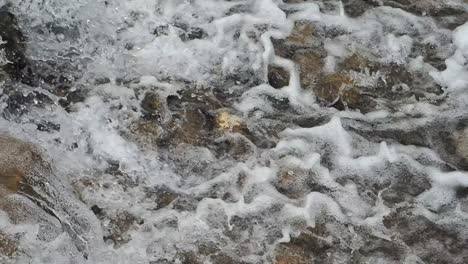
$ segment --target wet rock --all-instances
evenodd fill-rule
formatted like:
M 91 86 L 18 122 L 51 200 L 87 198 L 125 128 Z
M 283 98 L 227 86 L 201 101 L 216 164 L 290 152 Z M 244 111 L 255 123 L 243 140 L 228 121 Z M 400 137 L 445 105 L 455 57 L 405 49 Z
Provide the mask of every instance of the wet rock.
M 338 254 L 334 254 L 339 250 L 343 250 L 343 245 L 339 245 L 338 239 L 329 237 L 330 234 L 325 224 L 319 224 L 314 228 L 310 228 L 301 233 L 298 237 L 292 237 L 290 242 L 286 243 L 280 243 L 275 250 L 275 260 L 277 264 L 296 263 L 300 264 L 307 263 L 334 263 L 333 261 L 340 257 Z M 351 250 L 344 250 L 345 252 Z
M 165 107 L 164 102 L 161 97 L 157 94 L 152 92 L 147 92 L 149 93 L 146 93 L 141 103 L 141 106 L 144 112 L 147 119 L 153 120 L 157 120 L 161 118 L 163 114 Z
M 317 97 L 329 106 L 334 105 L 339 109 L 341 105 L 346 108 L 357 109 L 361 106 L 362 98 L 361 93 L 351 77 L 343 74 L 330 74 L 332 75 L 327 75 L 321 78 L 314 88 L 314 92 Z
M 10 193 L 0 199 L 0 210 L 4 211 L 8 216 L 10 222 L 17 225 L 20 224 L 34 224 L 38 225 L 38 232 L 35 234 L 38 240 L 48 242 L 52 241 L 65 231 L 57 217 L 47 207 L 40 203 L 36 203 L 39 200 L 27 198 L 24 194 Z M 0 189 L 0 194 L 4 195 L 1 191 Z
M 417 215 L 411 212 L 410 208 L 402 208 L 393 212 L 388 216 L 384 218 L 384 225 L 389 229 L 398 233 L 398 237 L 402 239 L 424 262 L 445 263 L 465 263 L 468 259 L 468 250 L 466 247 L 466 241 L 459 233 L 452 229 L 436 224 L 425 217 L 421 215 Z
M 224 105 L 214 96 L 212 91 L 198 87 L 192 87 L 190 86 L 177 92 L 178 96 L 174 95 L 167 97 L 166 101 L 168 106 L 171 111 L 182 111 L 186 109 L 201 109 L 205 111 L 214 110 L 222 107 Z
M 179 194 L 168 187 L 163 185 L 164 186 L 160 186 L 149 188 L 145 191 L 146 195 L 146 198 L 150 199 L 155 201 L 156 205 L 155 209 L 158 210 L 167 207 L 175 200 L 181 195 Z
M 16 192 L 21 191 L 26 192 L 33 196 L 29 187 L 35 185 L 37 180 L 36 177 L 45 177 L 51 173 L 49 165 L 44 161 L 36 148 L 31 145 L 10 137 L 2 135 L 0 135 L 0 183 L 2 187 L 11 192 Z
M 276 55 L 293 61 L 298 65 L 299 69 L 302 88 L 307 89 L 311 88 L 316 81 L 323 68 L 323 59 L 326 55 L 322 40 L 316 29 L 315 25 L 309 21 L 297 21 L 290 35 L 285 39 L 278 40 L 274 39 L 272 40 Z M 286 80 L 288 75 L 281 71 L 276 70 L 269 72 L 269 79 L 271 83 L 275 84 L 275 81 Z M 278 86 L 283 83 L 279 82 Z
M 187 24 L 183 23 L 176 23 L 173 25 L 177 32 L 178 30 L 178 35 L 182 41 L 186 42 L 191 40 L 200 39 L 207 37 L 208 35 L 205 31 L 205 30 L 199 27 L 191 26 Z
M 65 192 L 67 188 L 54 174 L 49 163 L 44 160 L 38 148 L 32 145 L 11 137 L 0 135 L 0 209 L 7 213 L 12 223 L 27 223 L 38 224 L 39 228 L 37 235 L 38 240 L 51 241 L 64 232 L 68 233 L 73 242 L 76 249 L 86 255 L 90 246 L 96 244 L 95 235 L 100 230 L 95 228 L 93 219 L 79 203 L 75 203 L 72 196 Z M 61 217 L 66 217 L 66 221 Z
M 324 48 L 323 43 L 322 33 L 320 33 L 316 27 L 312 22 L 300 20 L 296 21 L 293 29 L 289 36 L 285 39 L 271 39 L 274 46 L 275 54 L 281 57 L 289 59 L 293 59 L 295 61 L 303 56 L 307 56 L 309 53 L 314 52 L 315 57 L 322 58 L 326 57 L 326 52 Z M 307 61 L 311 61 L 310 59 Z
M 345 0 L 341 2 L 343 2 L 343 6 L 346 14 L 350 17 L 358 17 L 362 15 L 367 11 L 371 9 L 376 6 L 377 6 L 376 1 L 356 0 Z
M 462 146 L 464 146 L 463 141 L 457 142 L 458 138 L 463 139 L 463 130 L 466 126 L 467 118 L 455 118 L 451 120 L 441 119 L 434 119 L 427 123 L 419 125 L 412 125 L 419 122 L 417 117 L 413 119 L 408 119 L 401 122 L 397 120 L 386 122 L 385 124 L 377 123 L 370 124 L 362 123 L 358 123 L 351 125 L 350 129 L 374 142 L 378 143 L 384 141 L 389 142 L 398 142 L 399 144 L 420 146 L 421 147 L 427 147 L 437 152 L 451 170 L 455 169 L 468 170 L 468 162 L 458 153 L 463 153 L 463 151 L 456 151 Z
M 3 66 L 3 69 L 16 80 L 20 80 L 28 84 L 33 84 L 33 82 L 28 75 L 32 75 L 32 71 L 29 67 L 29 62 L 25 55 L 26 47 L 25 43 L 26 39 L 19 27 L 16 16 L 10 12 L 8 4 L 0 8 L 0 37 L 4 43 L 0 44 L 0 48 L 4 49 L 6 58 L 10 63 Z
M 387 205 L 387 206 L 391 206 L 392 204 L 404 202 L 412 202 L 417 196 L 425 191 L 429 190 L 432 186 L 429 176 L 416 172 L 414 168 L 402 162 L 400 163 L 388 164 L 387 169 L 389 175 L 391 180 L 391 184 L 382 192 L 382 198 Z
M 39 229 L 38 238 L 45 241 L 50 241 L 55 238 L 63 231 L 59 221 L 52 215 L 34 202 L 37 200 L 44 201 L 43 196 L 34 189 L 38 185 L 42 185 L 47 181 L 46 177 L 51 173 L 49 166 L 42 158 L 36 148 L 31 145 L 12 138 L 4 136 L 0 136 L 0 209 L 7 213 L 10 221 L 14 223 L 35 223 L 39 224 Z M 32 201 L 27 198 L 25 197 L 31 197 Z
M 98 85 L 107 84 L 111 82 L 110 78 L 106 77 L 99 77 L 97 78 L 96 78 L 94 83 L 96 84 L 94 85 Z
M 315 43 L 315 39 L 318 35 L 315 26 L 311 22 L 307 21 L 297 21 L 291 33 L 286 39 L 286 43 L 291 46 L 297 48 L 309 48 L 313 47 Z
M 216 114 L 216 125 L 218 129 L 224 132 L 230 132 L 234 133 L 247 134 L 248 132 L 248 128 L 246 124 L 243 120 L 243 119 L 230 113 L 226 111 L 222 111 Z
M 218 253 L 218 254 L 211 256 L 211 260 L 213 263 L 226 264 L 249 264 L 246 262 L 244 262 L 236 258 L 225 253 Z
M 4 111 L 3 115 L 6 119 L 10 119 L 21 116 L 28 112 L 31 107 L 44 107 L 50 105 L 54 103 L 52 99 L 47 95 L 43 93 L 35 91 L 23 93 L 19 91 L 14 90 L 6 92 L 8 98 L 6 102 L 7 106 Z
M 103 219 L 104 213 L 103 209 L 96 205 L 94 205 L 90 208 L 91 210 L 97 217 L 101 219 L 102 217 Z
M 274 185 L 279 192 L 283 194 L 292 199 L 301 199 L 313 191 L 324 191 L 325 189 L 317 183 L 314 179 L 314 173 L 309 171 L 303 170 L 297 168 L 293 168 L 283 167 L 278 171 L 276 182 L 275 180 Z
M 366 69 L 375 70 L 376 65 L 372 62 L 365 56 L 359 53 L 354 53 L 344 59 L 339 65 L 340 69 L 344 70 L 345 71 L 353 71 L 360 72 L 365 70 Z
M 237 136 L 233 135 L 234 136 L 225 136 L 217 139 L 215 143 L 215 151 L 218 159 L 229 157 L 233 158 L 239 161 L 248 159 L 251 155 L 255 153 L 255 149 L 252 143 L 246 138 L 241 136 Z
M 65 110 L 69 112 L 73 111 L 73 106 L 78 103 L 80 103 L 85 101 L 87 97 L 88 91 L 81 87 L 79 87 L 75 90 L 71 91 L 67 92 L 67 93 L 64 99 L 59 99 L 59 103 Z
M 445 63 L 446 58 L 442 57 L 444 56 L 439 55 L 438 51 L 437 46 L 431 43 L 425 43 L 417 42 L 413 44 L 411 55 L 413 57 L 423 56 L 424 62 L 428 63 L 435 68 L 440 71 L 444 71 L 447 67 Z
M 275 262 L 273 263 L 280 264 L 303 264 L 314 263 L 311 259 L 307 257 L 303 249 L 297 247 L 282 245 L 281 245 L 277 247 L 276 252 Z
M 201 264 L 203 263 L 200 257 L 194 252 L 178 252 L 176 256 L 176 260 L 177 259 L 183 264 Z
M 119 212 L 115 215 L 110 217 L 110 222 L 106 227 L 107 231 L 107 235 L 104 236 L 104 240 L 109 240 L 113 242 L 115 248 L 117 248 L 131 240 L 131 237 L 128 232 L 132 226 L 136 224 L 137 218 L 131 214 L 127 212 Z
M 462 3 L 450 3 L 446 1 L 438 0 L 411 1 L 403 0 L 384 0 L 382 4 L 396 8 L 400 8 L 406 11 L 414 14 L 420 16 L 430 16 L 433 18 L 442 26 L 452 29 L 457 26 L 462 24 L 465 22 L 459 21 L 466 17 L 467 12 Z
M 16 240 L 15 242 L 15 239 L 8 235 L 3 233 L 0 230 L 0 261 L 2 258 L 2 256 L 11 257 L 13 257 L 17 251 L 18 249 L 18 244 Z
M 376 263 L 381 262 L 391 264 L 395 264 L 404 262 L 404 257 L 406 253 L 406 248 L 402 245 L 400 243 L 388 240 L 371 235 L 363 234 L 363 243 L 358 250 L 354 252 L 351 261 L 353 263 Z
M 463 162 L 468 164 L 468 128 L 464 128 L 466 129 L 460 130 L 455 132 L 454 137 L 456 149 L 456 153 L 465 161 Z
M 128 138 L 142 146 L 155 146 L 161 144 L 165 137 L 166 132 L 163 128 L 158 122 L 151 120 L 148 121 L 144 120 L 138 120 L 130 125 L 129 129 L 129 133 L 126 135 Z
M 166 35 L 169 33 L 169 25 L 161 25 L 157 27 L 153 30 L 152 34 L 156 36 L 157 37 L 161 36 Z
M 207 241 L 205 242 L 201 242 L 198 246 L 198 250 L 199 254 L 206 256 L 214 254 L 220 251 L 220 249 L 218 245 L 215 242 L 211 241 Z
M 212 131 L 214 125 L 213 118 L 209 115 L 200 110 L 187 110 L 180 114 L 173 116 L 173 119 L 169 125 L 169 129 L 170 133 L 169 138 L 170 142 L 174 144 L 178 144 L 185 143 L 195 145 L 203 145 L 203 142 L 209 137 L 210 131 Z
M 303 89 L 311 89 L 319 78 L 323 68 L 324 64 L 323 60 L 322 55 L 312 50 L 306 50 L 302 51 L 299 51 L 295 53 L 292 59 L 299 67 L 301 85 Z
M 271 86 L 277 89 L 284 87 L 289 85 L 289 72 L 280 67 L 270 66 L 268 68 L 268 81 Z
M 38 124 L 37 125 L 37 130 L 45 132 L 60 131 L 60 124 L 56 124 L 48 121 L 43 121 Z

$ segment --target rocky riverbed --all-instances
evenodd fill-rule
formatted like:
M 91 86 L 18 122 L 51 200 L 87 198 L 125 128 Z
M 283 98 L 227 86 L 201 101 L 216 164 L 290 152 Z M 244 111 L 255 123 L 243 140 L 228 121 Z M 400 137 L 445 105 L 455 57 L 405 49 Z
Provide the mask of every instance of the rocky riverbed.
M 468 2 L 464 0 L 309 0 L 88 0 L 12 1 L 0 0 L 0 263 L 184 263 L 244 264 L 373 263 L 468 263 Z

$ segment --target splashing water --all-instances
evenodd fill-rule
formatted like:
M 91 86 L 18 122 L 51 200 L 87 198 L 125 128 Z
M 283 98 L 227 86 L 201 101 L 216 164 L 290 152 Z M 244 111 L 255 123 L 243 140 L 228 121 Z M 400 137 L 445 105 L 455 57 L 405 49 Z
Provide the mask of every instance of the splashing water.
M 383 5 L 366 3 L 373 1 L 187 0 L 42 1 L 22 0 L 6 4 L 26 39 L 25 55 L 31 71 L 16 78 L 6 69 L 0 71 L 0 132 L 37 145 L 52 169 L 47 204 L 33 220 L 17 223 L 0 210 L 0 242 L 4 233 L 16 237 L 17 248 L 12 256 L 0 257 L 5 263 L 466 263 L 468 259 L 468 172 L 468 30 L 466 1 L 422 1 L 408 9 L 398 1 Z M 7 48 L 0 52 L 0 66 L 9 64 Z M 28 204 L 34 197 L 22 196 Z M 285 84 L 274 87 L 281 79 Z

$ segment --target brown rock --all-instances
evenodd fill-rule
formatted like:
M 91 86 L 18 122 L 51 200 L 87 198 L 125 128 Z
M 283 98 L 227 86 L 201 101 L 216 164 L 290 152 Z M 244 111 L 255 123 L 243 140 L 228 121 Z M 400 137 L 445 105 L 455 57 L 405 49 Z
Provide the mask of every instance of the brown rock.
M 130 139 L 142 145 L 147 146 L 156 145 L 160 143 L 165 132 L 161 125 L 157 122 L 152 120 L 147 121 L 143 120 L 138 120 L 130 125 L 129 132 L 131 134 L 127 135 Z
M 352 78 L 347 75 L 343 74 L 333 74 L 322 77 L 314 88 L 315 95 L 327 104 L 329 105 L 333 105 L 337 103 L 341 103 L 345 106 L 352 108 L 357 108 L 360 102 L 361 97 L 359 89 L 356 86 Z
M 313 263 L 313 261 L 307 257 L 304 251 L 304 249 L 296 246 L 287 245 L 283 244 L 281 244 L 277 247 L 276 251 L 275 262 L 273 263 L 280 264 L 306 264 Z
M 184 143 L 188 144 L 197 145 L 201 144 L 204 140 L 207 133 L 211 130 L 212 124 L 210 119 L 202 112 L 198 110 L 187 110 L 180 116 L 176 119 L 172 120 L 169 125 L 170 141 L 174 144 L 179 144 Z
M 456 132 L 454 138 L 455 136 L 456 145 L 456 151 L 459 156 L 467 162 L 468 162 L 468 128 Z
M 0 135 L 0 191 L 4 196 L 8 193 L 21 191 L 33 195 L 31 187 L 38 180 L 51 173 L 50 167 L 41 157 L 38 150 L 33 146 L 8 136 Z
M 307 48 L 312 46 L 313 44 L 313 37 L 316 36 L 316 29 L 314 25 L 310 22 L 308 21 L 299 21 L 297 22 L 296 22 L 292 32 L 290 34 L 286 39 L 289 45 L 292 45 L 296 47 Z
M 300 76 L 301 85 L 303 89 L 308 89 L 312 88 L 318 79 L 324 65 L 322 57 L 320 54 L 312 50 L 306 50 L 302 51 L 299 51 L 295 53 L 293 57 L 293 61 L 299 66 Z
M 342 70 L 349 71 L 355 71 L 357 72 L 362 71 L 366 69 L 372 69 L 374 66 L 368 58 L 358 53 L 353 53 L 353 54 L 345 58 L 339 65 Z
M 18 249 L 18 245 L 16 241 L 14 239 L 7 235 L 1 232 L 0 233 L 0 260 L 2 255 L 3 256 L 11 257 L 16 253 Z

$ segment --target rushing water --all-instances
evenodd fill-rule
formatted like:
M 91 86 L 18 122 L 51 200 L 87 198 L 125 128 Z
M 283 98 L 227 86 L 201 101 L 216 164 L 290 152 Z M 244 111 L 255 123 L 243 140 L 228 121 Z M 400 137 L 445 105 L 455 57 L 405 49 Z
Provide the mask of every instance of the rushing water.
M 19 245 L 14 256 L 0 258 L 1 263 L 401 263 L 468 263 L 468 255 L 468 41 L 467 4 L 461 0 L 443 1 L 450 13 L 441 16 L 438 12 L 419 14 L 393 6 L 380 6 L 372 1 L 304 1 L 248 0 L 14 0 L 9 7 L 26 39 L 25 55 L 31 63 L 31 73 L 15 78 L 0 71 L 0 132 L 40 146 L 45 159 L 52 164 L 52 194 L 45 198 L 55 212 L 37 212 L 36 220 L 16 223 L 0 212 L 0 231 L 16 236 Z M 319 90 L 305 88 L 304 75 L 311 73 L 300 68 L 302 50 L 318 54 L 320 77 L 341 71 L 343 59 L 354 53 L 370 54 L 377 65 L 402 65 L 403 71 L 385 71 L 383 66 L 376 69 L 349 70 L 349 75 L 362 86 L 371 87 L 360 95 L 370 94 L 371 103 L 360 101 L 356 107 L 343 95 L 341 108 L 323 98 Z M 294 55 L 278 52 L 278 47 L 295 29 L 299 22 L 314 25 L 318 34 L 303 30 L 297 44 L 287 47 Z M 282 68 L 287 74 L 286 86 L 273 89 L 268 65 Z M 329 82 L 317 80 L 309 85 L 328 88 Z M 8 65 L 5 53 L 0 51 L 0 65 Z M 431 46 L 432 57 L 425 53 L 423 44 Z M 365 13 L 350 15 L 363 4 Z M 388 88 L 393 76 L 396 83 Z

